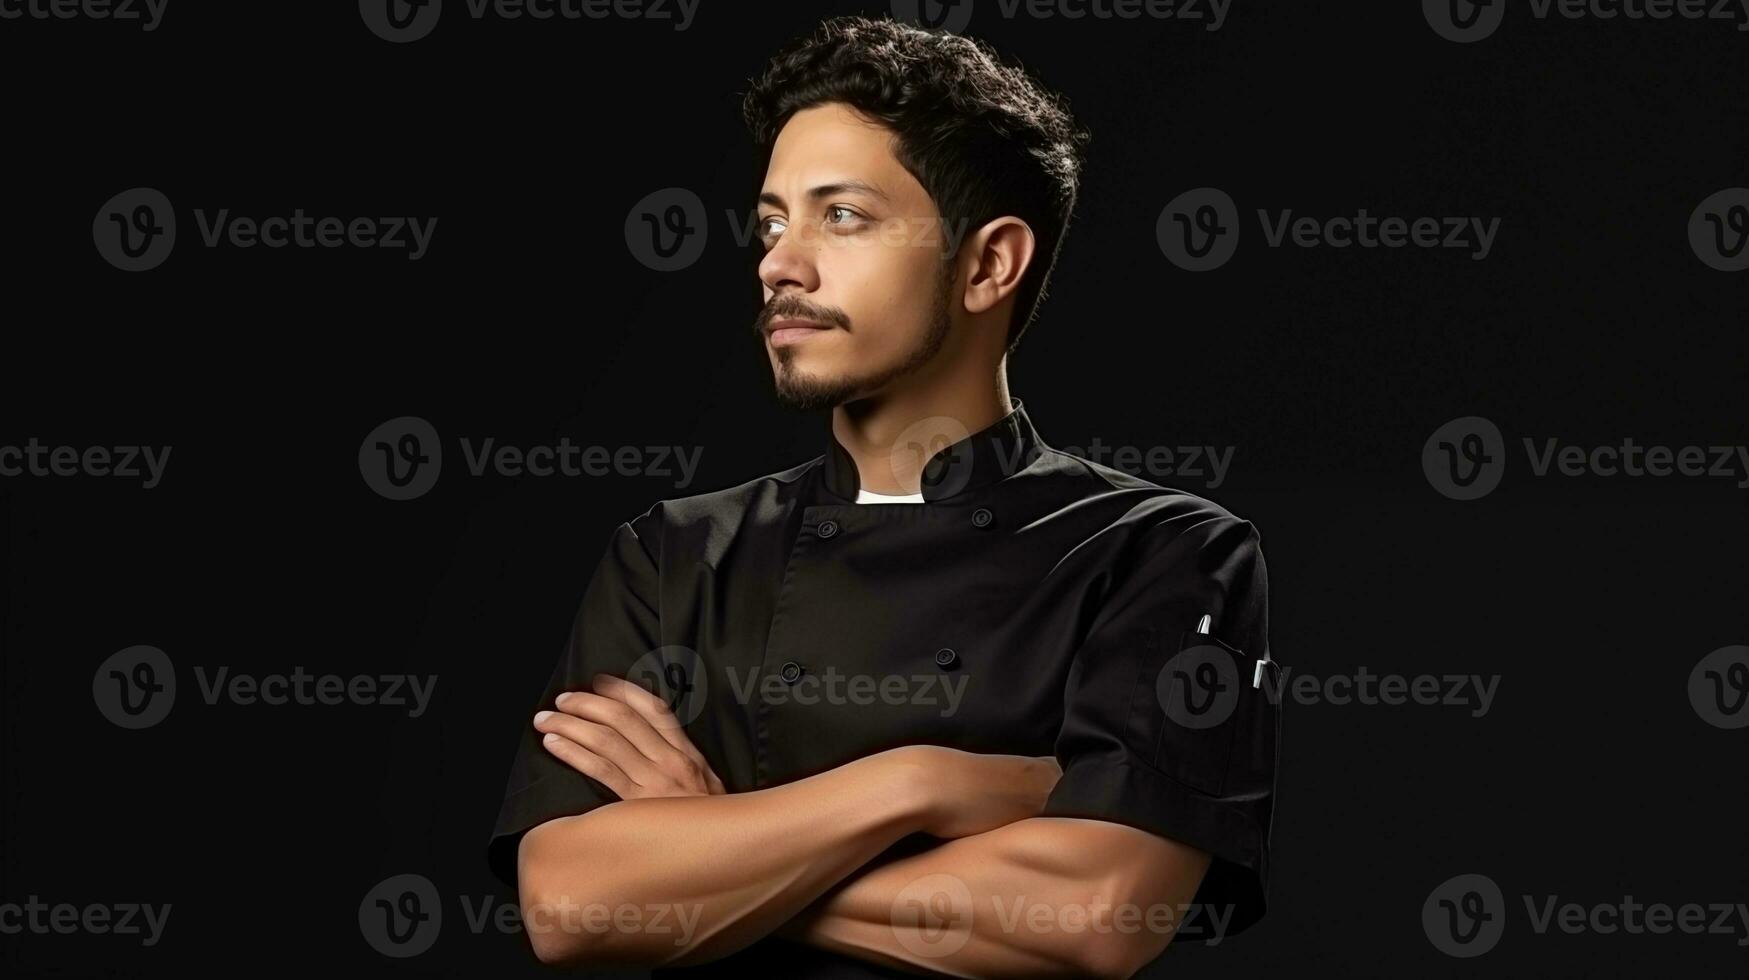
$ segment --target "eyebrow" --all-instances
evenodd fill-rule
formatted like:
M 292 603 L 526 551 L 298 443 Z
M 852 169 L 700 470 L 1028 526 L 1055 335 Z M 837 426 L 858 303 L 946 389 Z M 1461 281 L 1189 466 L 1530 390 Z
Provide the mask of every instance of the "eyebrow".
M 807 191 L 807 197 L 814 200 L 846 193 L 858 193 L 867 195 L 884 202 L 890 202 L 888 195 L 873 185 L 859 179 L 849 178 L 842 180 L 816 186 Z M 774 192 L 764 191 L 758 196 L 758 203 L 782 208 L 785 204 L 783 198 Z

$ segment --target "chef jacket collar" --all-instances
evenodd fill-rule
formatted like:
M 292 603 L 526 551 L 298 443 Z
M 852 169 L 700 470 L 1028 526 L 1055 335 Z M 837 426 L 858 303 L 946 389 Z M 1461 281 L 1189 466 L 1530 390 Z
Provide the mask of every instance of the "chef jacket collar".
M 942 500 L 987 487 L 1026 468 L 1043 453 L 1043 445 L 1019 398 L 1011 398 L 1013 411 L 980 431 L 960 437 L 932 455 L 923 468 L 920 490 L 925 503 Z M 828 446 L 824 461 L 823 486 L 828 493 L 849 502 L 856 499 L 861 484 L 855 461 L 828 428 Z M 918 438 L 929 440 L 955 435 L 965 430 L 949 418 L 919 423 Z

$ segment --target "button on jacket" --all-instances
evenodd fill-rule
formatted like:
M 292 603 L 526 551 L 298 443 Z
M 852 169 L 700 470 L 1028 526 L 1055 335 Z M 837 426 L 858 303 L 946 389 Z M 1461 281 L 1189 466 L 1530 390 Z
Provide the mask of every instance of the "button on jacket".
M 598 671 L 655 683 L 730 793 L 781 785 L 896 746 L 931 743 L 979 753 L 1054 754 L 1064 771 L 1041 815 L 1103 819 L 1177 839 L 1215 855 L 1195 902 L 1225 918 L 1227 936 L 1257 921 L 1264 909 L 1281 712 L 1268 659 L 1266 573 L 1256 528 L 1215 504 L 1048 447 L 1017 398 L 1009 416 L 934 453 L 923 471 L 922 504 L 859 504 L 855 462 L 833 437 L 815 460 L 724 490 L 661 502 L 617 529 L 591 578 L 563 653 L 538 706 L 548 708 L 562 690 L 587 690 Z M 617 800 L 611 790 L 553 758 L 530 725 L 522 737 L 487 853 L 495 874 L 514 885 L 517 840 L 534 825 Z M 893 977 L 910 975 L 769 936 L 716 965 L 782 969 L 796 976 Z M 1174 942 L 1198 941 L 1188 927 Z

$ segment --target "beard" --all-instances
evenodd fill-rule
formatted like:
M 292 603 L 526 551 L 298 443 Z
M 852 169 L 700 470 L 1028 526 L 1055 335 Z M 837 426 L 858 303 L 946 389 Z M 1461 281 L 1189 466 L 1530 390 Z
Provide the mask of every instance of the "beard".
M 935 301 L 923 333 L 913 347 L 895 363 L 880 369 L 864 373 L 846 373 L 832 378 L 800 374 L 794 367 L 794 352 L 786 348 L 777 349 L 778 364 L 775 373 L 775 389 L 778 400 L 785 406 L 802 411 L 816 411 L 829 409 L 858 400 L 880 390 L 893 381 L 918 369 L 931 360 L 944 346 L 951 324 L 949 304 L 952 282 L 952 263 L 945 261 L 939 263 L 934 291 Z

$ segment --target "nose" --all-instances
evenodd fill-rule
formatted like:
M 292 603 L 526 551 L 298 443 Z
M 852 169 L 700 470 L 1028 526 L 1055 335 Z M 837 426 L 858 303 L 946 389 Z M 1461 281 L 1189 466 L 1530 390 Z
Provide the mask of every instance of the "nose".
M 820 288 L 819 275 L 813 250 L 798 241 L 798 237 L 787 229 L 759 262 L 758 275 L 769 293 L 778 293 L 787 290 L 811 293 Z

